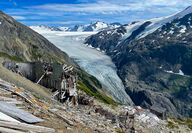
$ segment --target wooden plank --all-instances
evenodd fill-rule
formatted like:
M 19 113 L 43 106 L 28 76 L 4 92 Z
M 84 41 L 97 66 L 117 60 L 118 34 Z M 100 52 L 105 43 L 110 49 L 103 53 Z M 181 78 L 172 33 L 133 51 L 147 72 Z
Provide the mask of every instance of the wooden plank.
M 28 131 L 42 132 L 46 133 L 50 132 L 49 133 L 55 132 L 55 130 L 54 129 L 41 126 L 32 125 L 24 123 L 10 122 L 0 121 L 0 127 L 4 127 L 18 129 Z
M 2 96 L 0 96 L 0 101 L 18 101 L 15 99 Z
M 4 95 L 8 95 L 12 93 L 2 88 L 0 88 L 0 94 Z
M 17 122 L 19 123 L 20 122 L 15 119 L 1 112 L 0 113 L 0 120 L 8 121 Z
M 18 101 L 15 99 L 6 97 L 0 96 L 0 101 L 1 101 L 15 105 L 20 105 L 24 103 L 22 101 Z
M 72 126 L 74 126 L 74 123 L 66 118 L 64 115 L 61 115 L 52 110 L 47 110 L 50 112 L 54 114 L 59 118 L 60 118 L 69 125 Z
M 0 133 L 26 133 L 24 132 L 15 130 L 7 128 L 1 127 L 0 128 Z
M 34 103 L 29 100 L 29 98 L 27 98 L 27 96 L 22 92 L 18 92 L 14 90 L 17 89 L 17 88 L 10 85 L 4 83 L 0 83 L 0 86 L 4 87 L 6 90 L 12 92 L 12 93 L 17 95 L 23 98 L 29 103 L 33 106 L 36 106 Z
M 36 105 L 30 100 L 28 100 L 30 99 L 26 97 L 24 93 L 20 93 L 15 91 L 12 91 L 12 93 L 17 95 L 25 99 L 26 103 L 27 102 L 32 106 L 36 107 L 38 105 Z
M 7 88 L 13 88 L 13 86 L 11 86 L 11 85 L 7 83 L 7 84 L 0 82 L 0 86 Z
M 41 122 L 45 121 L 41 119 L 23 110 L 19 109 L 16 107 L 12 105 L 8 104 L 4 102 L 0 102 L 0 112 L 2 112 L 8 115 L 9 116 L 10 116 L 16 119 L 21 120 L 27 123 L 35 123 Z
M 24 103 L 20 101 L 2 101 L 4 102 L 15 106 L 18 105 L 22 105 Z

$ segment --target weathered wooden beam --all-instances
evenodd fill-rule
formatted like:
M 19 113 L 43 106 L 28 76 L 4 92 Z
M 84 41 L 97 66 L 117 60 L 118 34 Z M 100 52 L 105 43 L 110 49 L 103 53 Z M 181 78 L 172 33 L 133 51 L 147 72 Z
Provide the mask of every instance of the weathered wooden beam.
M 8 91 L 12 92 L 12 93 L 17 95 L 21 97 L 26 100 L 26 102 L 30 103 L 32 106 L 35 106 L 34 103 L 29 100 L 23 93 L 15 91 L 14 89 L 16 88 L 12 86 L 7 84 L 1 83 L 0 82 L 0 86 L 4 87 L 4 89 L 6 89 Z
M 39 83 L 43 78 L 46 74 L 47 72 L 48 71 L 44 72 L 44 73 L 37 82 L 36 84 L 40 84 Z
M 0 102 L 0 112 L 2 112 L 6 114 L 7 115 L 19 120 L 25 121 L 27 123 L 34 123 L 43 122 L 44 120 L 37 117 L 23 110 L 19 109 L 16 107 L 11 105 L 4 102 Z
M 6 95 L 11 94 L 11 92 L 6 90 L 2 88 L 0 88 L 0 94 Z
M 55 112 L 51 110 L 47 110 L 50 112 L 54 114 L 59 118 L 60 118 L 69 125 L 72 126 L 74 126 L 74 123 L 66 118 L 66 117 Z
M 12 129 L 1 127 L 0 128 L 0 133 L 24 133 L 26 132 L 19 131 Z
M 28 131 L 42 132 L 47 133 L 52 133 L 56 131 L 54 129 L 41 126 L 32 125 L 24 123 L 11 122 L 1 121 L 0 122 L 0 127 L 4 127 L 18 129 Z
M 0 101 L 1 101 L 14 105 L 20 105 L 24 103 L 21 101 L 17 101 L 16 99 L 12 98 L 11 98 L 0 96 Z
M 1 112 L 0 113 L 0 120 L 7 121 L 18 122 L 19 124 L 19 121 Z

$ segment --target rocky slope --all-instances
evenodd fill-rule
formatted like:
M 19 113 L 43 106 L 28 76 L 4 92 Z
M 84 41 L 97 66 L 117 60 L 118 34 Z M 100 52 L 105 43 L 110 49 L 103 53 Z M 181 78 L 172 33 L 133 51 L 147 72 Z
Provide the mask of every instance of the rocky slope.
M 55 46 L 42 36 L 29 28 L 20 23 L 16 21 L 11 17 L 7 15 L 1 11 L 0 14 L 0 49 L 1 55 L 13 57 L 18 57 L 17 60 L 29 61 L 33 61 L 37 60 L 42 61 L 48 61 L 54 60 L 56 59 L 61 61 L 59 62 L 65 62 L 70 64 L 74 64 L 73 63 L 67 55 Z
M 30 132 L 34 131 L 41 132 L 52 132 L 59 133 L 63 132 L 68 133 L 77 133 L 108 132 L 112 133 L 121 132 L 130 132 L 130 127 L 127 127 L 122 117 L 124 113 L 128 111 L 130 114 L 135 114 L 135 122 L 134 127 L 137 132 L 148 133 L 157 133 L 184 132 L 189 133 L 191 128 L 190 123 L 191 119 L 189 119 L 185 122 L 177 121 L 170 119 L 167 121 L 161 120 L 155 115 L 146 110 L 139 111 L 134 108 L 136 107 L 122 105 L 116 107 L 104 104 L 94 99 L 94 106 L 88 106 L 82 105 L 74 106 L 68 103 L 64 104 L 59 103 L 54 100 L 46 98 L 42 95 L 51 93 L 48 90 L 41 87 L 38 88 L 39 94 L 35 93 L 29 89 L 30 85 L 26 83 L 30 81 L 23 82 L 26 86 L 24 88 L 16 85 L 10 82 L 6 82 L 0 78 L 0 104 L 2 107 L 2 104 L 12 108 L 18 113 L 26 113 L 31 117 L 40 118 L 41 121 L 32 123 L 30 125 L 25 121 L 31 121 L 31 119 L 21 117 L 24 115 L 15 115 L 18 117 L 13 117 L 13 113 L 8 114 L 8 110 L 2 109 L 0 111 L 0 133 L 9 130 L 9 132 Z M 26 79 L 16 74 L 12 73 L 12 77 L 17 76 L 18 79 L 26 80 Z M 15 124 L 20 125 L 15 127 L 8 125 L 15 121 Z M 5 121 L 7 124 L 2 126 Z M 28 126 L 28 128 L 25 127 Z M 33 126 L 33 128 L 30 127 Z
M 118 73 L 126 86 L 126 90 L 136 105 L 140 105 L 149 108 L 153 105 L 157 105 L 166 108 L 171 116 L 178 117 L 181 115 L 187 117 L 192 117 L 192 92 L 191 79 L 192 71 L 191 67 L 192 53 L 191 37 L 192 33 L 192 7 L 188 7 L 183 11 L 167 17 L 154 19 L 142 22 L 135 22 L 131 24 L 125 25 L 115 29 L 101 32 L 88 38 L 87 39 L 86 43 L 96 48 L 99 48 L 111 56 L 118 69 Z

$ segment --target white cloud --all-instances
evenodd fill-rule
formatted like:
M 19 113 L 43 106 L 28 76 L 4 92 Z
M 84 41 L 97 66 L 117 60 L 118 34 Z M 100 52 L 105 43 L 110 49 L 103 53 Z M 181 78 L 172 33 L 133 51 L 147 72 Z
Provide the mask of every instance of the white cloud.
M 156 17 L 161 17 L 173 14 L 174 13 L 180 11 L 184 9 L 192 4 L 192 0 L 136 0 L 78 0 L 79 4 L 48 4 L 33 6 L 19 8 L 11 9 L 6 9 L 6 13 L 14 17 L 18 20 L 24 20 L 25 24 L 35 23 L 58 24 L 68 25 L 72 24 L 81 23 L 82 20 L 84 23 L 88 23 L 96 18 L 96 21 L 103 18 L 103 21 L 111 21 L 109 22 L 117 21 L 123 23 L 128 23 L 128 22 L 144 20 L 149 19 Z
M 13 0 L 9 0 L 9 2 L 10 2 L 15 6 L 17 6 L 17 3 Z
M 12 16 L 14 19 L 19 20 L 25 20 L 26 18 L 22 16 Z
M 66 21 L 64 22 L 59 22 L 56 24 L 68 24 L 66 25 L 71 24 L 79 24 L 84 22 L 80 21 Z
M 109 2 L 103 1 L 99 1 L 95 3 L 78 4 L 48 4 L 36 6 L 28 7 L 29 8 L 35 9 L 48 10 L 62 11 L 73 12 L 88 12 L 97 13 L 108 12 L 112 13 L 110 12 L 123 11 L 135 10 L 139 9 L 136 7 L 132 8 L 134 7 L 130 4 L 128 5 L 122 5 L 114 4 Z
M 172 8 L 176 10 L 178 7 L 182 7 L 181 8 L 189 6 L 192 2 L 192 0 L 185 1 L 179 0 L 133 0 L 113 0 L 109 1 L 99 0 L 96 2 L 92 3 L 74 4 L 48 4 L 36 6 L 28 7 L 33 9 L 50 10 L 68 12 L 84 12 L 99 13 L 103 13 L 107 14 L 108 13 L 110 14 L 115 12 L 130 11 L 141 11 L 148 10 L 152 7 L 162 7 L 160 8 L 167 7 Z
M 84 22 L 82 21 L 24 21 L 26 20 L 22 21 L 21 22 L 28 25 L 35 25 L 33 24 L 38 25 L 42 25 L 40 24 L 47 25 L 65 25 L 80 24 Z

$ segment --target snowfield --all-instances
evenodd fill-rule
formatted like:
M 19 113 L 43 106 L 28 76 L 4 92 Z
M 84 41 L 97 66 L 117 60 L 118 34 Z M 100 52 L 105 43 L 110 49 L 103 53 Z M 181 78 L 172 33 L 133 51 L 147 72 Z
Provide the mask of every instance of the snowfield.
M 81 68 L 90 74 L 94 76 L 103 84 L 105 91 L 107 91 L 116 101 L 120 101 L 126 104 L 130 103 L 130 101 L 132 101 L 125 91 L 122 82 L 118 76 L 116 72 L 116 68 L 114 64 L 112 63 L 111 59 L 102 52 L 99 51 L 93 48 L 88 47 L 88 46 L 84 44 L 83 45 L 84 39 L 90 35 L 97 33 L 95 32 L 71 32 L 51 31 L 47 32 L 47 31 L 40 30 L 36 30 L 59 48 L 65 52 L 72 58 L 76 61 Z
M 152 19 L 139 22 L 137 22 L 133 24 L 129 24 L 123 27 L 126 29 L 126 33 L 122 35 L 122 37 L 121 41 L 122 41 L 129 37 L 133 32 L 134 31 L 140 27 L 140 26 L 146 22 L 151 22 L 151 24 L 146 27 L 144 31 L 139 34 L 136 38 L 141 39 L 139 38 L 143 38 L 148 35 L 152 33 L 165 24 L 174 20 L 174 19 L 181 18 L 190 13 L 192 13 L 192 7 L 189 7 L 184 10 L 185 11 L 178 12 L 169 16 L 157 18 Z M 183 33 L 185 32 L 185 27 L 183 27 L 180 32 Z

